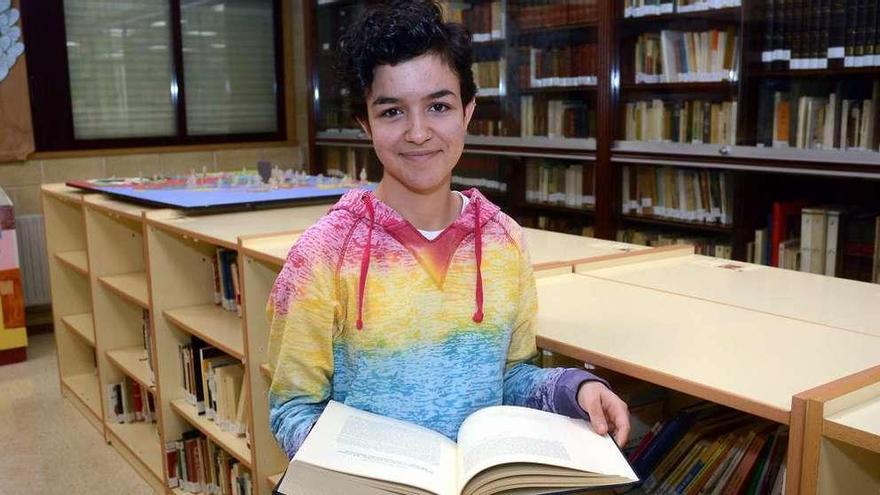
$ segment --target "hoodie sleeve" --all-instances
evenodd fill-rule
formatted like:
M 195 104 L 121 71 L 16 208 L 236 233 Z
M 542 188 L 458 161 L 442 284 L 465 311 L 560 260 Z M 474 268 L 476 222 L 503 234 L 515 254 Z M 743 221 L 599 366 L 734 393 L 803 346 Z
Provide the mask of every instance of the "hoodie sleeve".
M 269 392 L 269 419 L 272 432 L 288 456 L 292 458 L 317 420 L 329 400 L 334 369 L 333 354 L 333 338 L 339 305 L 334 283 L 335 275 L 333 258 L 325 254 L 334 252 L 325 246 L 326 242 L 319 234 L 320 229 L 312 228 L 303 235 L 292 248 L 282 269 L 273 286 L 267 306 L 269 325 L 268 359 L 272 372 L 272 381 Z
M 581 384 L 590 381 L 600 381 L 607 386 L 607 382 L 582 369 L 572 368 L 541 368 L 536 365 L 538 358 L 535 337 L 535 325 L 537 309 L 537 294 L 534 276 L 522 229 L 518 228 L 519 245 L 521 253 L 519 275 L 520 297 L 505 368 L 503 404 L 523 406 L 552 412 L 575 418 L 587 418 L 586 412 L 577 404 L 577 393 Z

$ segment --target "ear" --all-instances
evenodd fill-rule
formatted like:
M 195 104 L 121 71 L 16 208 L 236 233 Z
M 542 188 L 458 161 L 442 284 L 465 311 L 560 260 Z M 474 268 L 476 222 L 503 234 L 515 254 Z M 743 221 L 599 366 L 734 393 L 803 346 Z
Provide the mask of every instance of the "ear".
M 465 128 L 466 130 L 472 118 L 475 110 L 476 102 L 476 96 L 474 96 L 469 103 L 465 106 L 464 111 L 464 120 Z
M 373 140 L 372 139 L 372 137 L 369 122 L 367 117 L 363 119 L 359 117 L 356 117 L 356 120 L 369 139 Z

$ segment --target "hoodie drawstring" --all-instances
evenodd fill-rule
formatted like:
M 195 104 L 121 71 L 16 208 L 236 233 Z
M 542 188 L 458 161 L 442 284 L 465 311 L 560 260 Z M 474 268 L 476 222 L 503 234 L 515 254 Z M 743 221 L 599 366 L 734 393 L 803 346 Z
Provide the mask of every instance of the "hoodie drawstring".
M 482 322 L 484 316 L 483 311 L 483 288 L 481 270 L 482 248 L 481 233 L 480 210 L 480 203 L 479 199 L 474 199 L 475 219 L 474 231 L 475 235 L 476 279 L 476 292 L 475 296 L 477 308 L 473 316 L 473 321 L 477 323 Z
M 368 232 L 366 245 L 362 256 L 358 292 L 358 316 L 356 325 L 358 330 L 362 330 L 363 326 L 363 304 L 366 281 L 371 253 L 371 241 L 375 217 L 374 208 L 369 196 L 365 194 L 362 197 L 369 215 Z
M 363 303 L 365 295 L 365 288 L 372 248 L 372 236 L 375 217 L 374 207 L 367 194 L 361 197 L 365 204 L 369 217 L 367 240 L 362 256 L 358 289 L 358 315 L 356 325 L 358 330 L 363 330 Z M 482 253 L 482 244 L 480 214 L 480 200 L 474 199 L 475 219 L 474 229 L 475 241 L 476 275 L 476 285 L 475 294 L 476 310 L 472 317 L 474 322 L 481 323 L 484 317 L 483 308 L 484 300 L 482 275 L 481 271 Z

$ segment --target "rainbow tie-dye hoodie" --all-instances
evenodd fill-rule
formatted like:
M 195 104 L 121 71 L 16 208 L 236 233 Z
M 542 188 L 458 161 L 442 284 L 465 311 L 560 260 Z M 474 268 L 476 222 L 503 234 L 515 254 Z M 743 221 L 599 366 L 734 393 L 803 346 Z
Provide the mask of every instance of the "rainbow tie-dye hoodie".
M 350 191 L 294 244 L 273 288 L 268 305 L 270 322 L 269 361 L 273 375 L 269 396 L 271 429 L 289 457 L 294 455 L 330 399 L 364 410 L 420 424 L 455 439 L 461 422 L 471 413 L 488 405 L 511 404 L 547 410 L 574 417 L 587 417 L 575 400 L 579 384 L 597 378 L 581 369 L 542 369 L 533 364 L 537 357 L 534 324 L 537 304 L 534 279 L 521 228 L 475 189 L 463 192 L 471 199 L 460 216 L 432 242 L 395 211 L 364 190 Z

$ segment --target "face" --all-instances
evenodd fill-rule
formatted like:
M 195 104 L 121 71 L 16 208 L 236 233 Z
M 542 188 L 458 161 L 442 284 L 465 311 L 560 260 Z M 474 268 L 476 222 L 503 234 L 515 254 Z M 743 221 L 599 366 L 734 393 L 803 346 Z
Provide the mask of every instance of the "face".
M 394 66 L 383 65 L 376 68 L 372 85 L 366 97 L 368 120 L 360 123 L 372 141 L 376 152 L 384 167 L 383 183 L 393 187 L 400 186 L 414 193 L 428 193 L 449 186 L 452 171 L 462 154 L 467 126 L 474 111 L 474 101 L 465 106 L 461 103 L 459 78 L 438 55 L 427 54 Z

